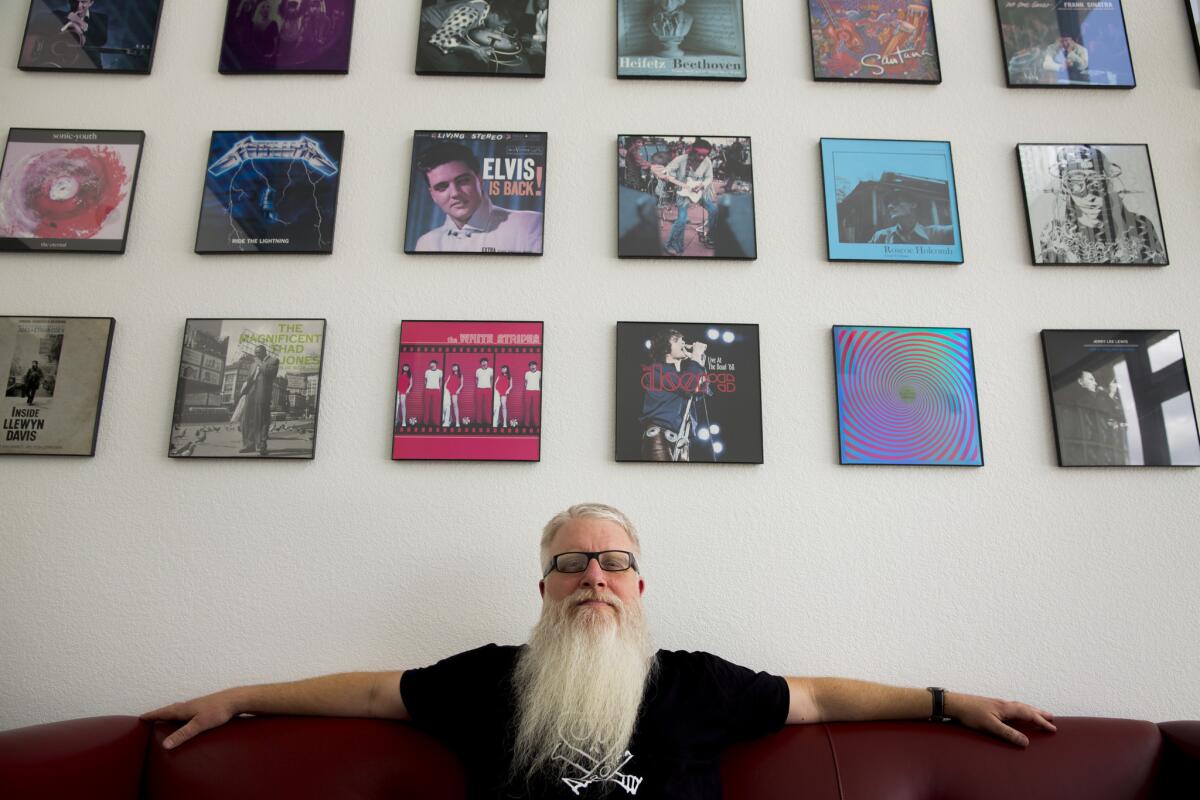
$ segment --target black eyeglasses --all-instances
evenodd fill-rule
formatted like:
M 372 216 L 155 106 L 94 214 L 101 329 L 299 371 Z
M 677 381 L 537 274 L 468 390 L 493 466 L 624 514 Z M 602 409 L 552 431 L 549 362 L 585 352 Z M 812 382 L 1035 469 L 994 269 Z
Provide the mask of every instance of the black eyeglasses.
M 631 569 L 638 571 L 638 565 L 635 557 L 630 551 L 616 550 L 608 550 L 596 552 L 568 552 L 555 555 L 543 574 L 544 579 L 552 570 L 567 574 L 584 572 L 594 557 L 602 570 L 612 572 L 619 572 Z

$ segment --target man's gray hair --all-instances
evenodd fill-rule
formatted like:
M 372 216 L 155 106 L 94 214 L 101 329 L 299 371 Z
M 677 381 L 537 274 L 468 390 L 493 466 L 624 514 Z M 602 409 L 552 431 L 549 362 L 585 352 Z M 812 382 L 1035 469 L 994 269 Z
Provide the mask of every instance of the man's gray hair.
M 584 503 L 573 505 L 553 516 L 544 527 L 540 545 L 541 564 L 544 568 L 551 558 L 550 547 L 559 530 L 568 522 L 576 519 L 596 519 L 610 521 L 621 527 L 630 538 L 634 551 L 640 555 L 640 542 L 636 528 L 630 519 L 622 512 L 615 507 L 598 503 Z

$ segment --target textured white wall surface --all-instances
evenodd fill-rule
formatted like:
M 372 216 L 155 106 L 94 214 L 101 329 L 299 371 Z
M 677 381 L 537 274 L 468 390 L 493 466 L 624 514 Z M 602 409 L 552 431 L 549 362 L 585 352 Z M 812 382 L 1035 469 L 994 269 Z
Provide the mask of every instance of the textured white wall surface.
M 626 509 L 643 528 L 648 608 L 661 646 L 708 650 L 757 668 L 796 674 L 836 674 L 1018 697 L 1064 714 L 1200 719 L 1199 472 L 1180 469 L 1063 470 L 1057 466 L 1038 331 L 1058 327 L 1181 328 L 1194 373 L 1200 369 L 1200 308 L 1194 244 L 1200 187 L 1200 78 L 1181 2 L 1126 0 L 1136 90 L 1006 90 L 991 0 L 937 0 L 944 83 L 936 87 L 813 83 L 804 2 L 747 0 L 748 83 L 617 81 L 613 2 L 555 2 L 546 80 L 415 77 L 416 3 L 360 0 L 349 76 L 223 77 L 216 70 L 224 2 L 168 0 L 151 77 L 20 73 L 15 66 L 26 1 L 0 2 L 0 127 L 142 128 L 148 133 L 126 256 L 6 255 L 0 259 L 0 314 L 113 315 L 118 321 L 96 457 L 0 459 L 0 729 L 95 714 L 131 713 L 232 684 L 290 679 L 331 671 L 415 667 L 484 642 L 521 642 L 538 613 L 537 529 L 565 504 L 598 498 Z M 389 446 L 399 322 L 404 318 L 543 319 L 547 325 L 545 430 L 540 464 L 391 463 Z M 613 463 L 613 326 L 618 319 L 759 322 L 763 337 L 765 466 L 676 466 Z M 317 459 L 302 463 L 168 460 L 166 452 L 183 324 L 186 317 L 328 317 Z M 981 469 L 839 467 L 829 326 L 836 323 L 969 326 L 974 332 L 986 465 Z M 615 252 L 614 148 L 619 132 L 694 132 L 753 135 L 760 257 L 754 262 L 618 261 Z M 545 257 L 422 258 L 401 253 L 413 129 L 547 130 L 551 136 Z M 191 254 L 211 130 L 338 128 L 347 132 L 335 256 L 201 257 Z M 949 139 L 953 142 L 966 256 L 963 266 L 827 263 L 817 140 L 822 136 Z M 1033 268 L 1014 145 L 1021 141 L 1148 142 L 1173 264 L 1164 268 Z

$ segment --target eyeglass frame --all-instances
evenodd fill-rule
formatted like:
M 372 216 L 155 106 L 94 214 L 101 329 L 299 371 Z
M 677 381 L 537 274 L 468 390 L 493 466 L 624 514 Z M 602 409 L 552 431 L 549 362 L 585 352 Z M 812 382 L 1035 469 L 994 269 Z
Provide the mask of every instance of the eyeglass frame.
M 609 550 L 588 552 L 582 551 L 568 551 L 552 556 L 549 567 L 544 571 L 543 580 L 552 572 L 557 571 L 565 575 L 585 573 L 593 558 L 604 572 L 625 572 L 631 569 L 640 574 L 640 570 L 634 553 L 628 550 L 608 549 Z M 567 555 L 580 555 L 580 554 L 588 556 L 583 569 L 576 572 L 566 572 L 558 569 L 557 562 L 559 557 Z M 623 553 L 629 557 L 629 566 L 622 569 L 605 569 L 599 558 L 603 554 L 612 552 Z

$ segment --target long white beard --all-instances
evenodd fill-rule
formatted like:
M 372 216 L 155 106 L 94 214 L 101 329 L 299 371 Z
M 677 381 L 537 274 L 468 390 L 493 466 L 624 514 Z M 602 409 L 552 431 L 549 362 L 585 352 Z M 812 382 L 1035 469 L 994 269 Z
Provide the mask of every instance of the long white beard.
M 552 778 L 562 777 L 570 767 L 567 756 L 578 762 L 581 757 L 570 748 L 579 748 L 589 759 L 611 768 L 618 767 L 634 732 L 645 685 L 656 661 L 640 604 L 624 604 L 614 596 L 583 589 L 562 601 L 547 604 L 514 671 L 513 683 L 518 707 L 512 778 L 528 780 L 543 772 Z M 586 599 L 601 599 L 615 606 L 611 609 L 577 605 Z

